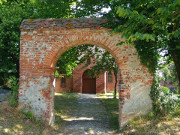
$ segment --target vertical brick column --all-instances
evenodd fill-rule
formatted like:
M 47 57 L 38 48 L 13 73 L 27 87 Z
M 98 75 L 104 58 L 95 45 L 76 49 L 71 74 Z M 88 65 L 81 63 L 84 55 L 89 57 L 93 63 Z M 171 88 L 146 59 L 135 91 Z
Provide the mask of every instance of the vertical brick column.
M 73 78 L 73 92 L 77 93 L 75 92 L 79 93 L 82 93 L 82 73 L 80 72 L 76 72 L 78 73 L 74 73 Z
M 42 54 L 43 50 L 45 53 L 46 49 L 47 48 L 41 48 L 43 47 L 42 42 L 38 42 L 40 38 L 37 38 L 37 32 L 35 31 L 27 31 L 25 32 L 21 32 L 21 36 L 20 61 L 20 70 L 19 91 L 19 107 L 23 109 L 23 111 L 31 111 L 37 118 L 41 118 L 45 120 L 50 124 L 52 124 L 54 120 L 54 101 L 53 72 L 55 70 L 49 67 L 41 66 L 42 64 L 40 60 L 42 58 Z
M 104 93 L 105 91 L 105 79 L 104 74 L 100 74 L 98 78 L 96 78 L 96 93 Z
M 52 124 L 54 120 L 54 88 L 52 83 L 53 81 L 52 73 L 50 72 L 44 72 L 32 71 L 31 73 L 26 70 L 21 70 L 21 74 L 19 90 L 19 105 L 23 110 L 24 111 L 31 111 L 37 117 L 41 118 L 45 120 L 50 124 Z

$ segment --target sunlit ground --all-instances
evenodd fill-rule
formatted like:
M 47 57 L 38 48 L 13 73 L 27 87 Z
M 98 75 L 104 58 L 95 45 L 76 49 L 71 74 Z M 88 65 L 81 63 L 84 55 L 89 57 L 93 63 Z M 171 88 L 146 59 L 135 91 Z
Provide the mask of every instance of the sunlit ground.
M 136 135 L 143 134 L 147 135 L 152 134 L 154 135 L 158 134 L 163 135 L 170 135 L 168 134 L 175 135 L 180 135 L 180 108 L 174 112 L 171 113 L 171 115 L 164 117 L 159 117 L 161 116 L 156 117 L 152 117 L 149 113 L 145 116 L 140 116 L 131 121 L 123 130 L 119 131 L 118 130 L 118 114 L 119 116 L 118 107 L 118 99 L 113 99 L 112 96 L 113 98 L 112 94 L 108 93 L 107 96 L 103 94 L 100 94 L 99 96 L 106 107 L 108 112 L 111 117 L 111 126 L 118 132 L 122 134 L 134 134 Z
M 33 122 L 30 120 L 25 118 L 22 114 L 18 113 L 16 109 L 12 108 L 6 103 L 0 103 L 0 135 L 12 135 L 19 134 L 17 135 L 33 134 L 38 133 L 36 134 L 40 134 L 44 131 L 40 129 L 42 128 L 43 129 L 38 123 Z
M 68 113 L 69 114 L 71 109 L 73 109 L 73 104 L 76 99 L 77 98 L 73 95 L 75 94 L 56 94 L 55 97 L 55 116 L 56 114 L 55 122 L 54 126 L 50 127 L 50 126 L 45 125 L 41 122 L 28 119 L 24 114 L 18 112 L 18 110 L 9 106 L 10 105 L 6 102 L 0 102 L 0 135 L 16 135 L 14 134 L 23 135 L 46 135 L 58 134 L 59 131 L 60 133 L 60 129 L 65 125 L 66 121 L 63 120 L 68 117 Z
M 63 128 L 67 123 L 72 121 L 67 121 L 67 120 L 71 114 L 75 111 L 77 111 L 76 108 L 75 102 L 77 97 L 73 94 L 56 94 L 55 97 L 55 115 L 56 113 L 55 125 L 52 127 L 43 124 L 27 118 L 21 113 L 19 113 L 16 109 L 12 108 L 6 103 L 4 103 L 0 102 L 0 135 L 16 135 L 14 134 L 21 135 L 52 135 L 58 134 L 61 132 L 61 128 Z M 145 116 L 143 117 L 139 117 L 130 122 L 130 124 L 123 129 L 120 134 L 158 134 L 167 135 L 165 134 L 179 135 L 180 131 L 180 109 L 166 117 L 150 117 L 150 115 Z M 111 116 L 111 126 L 115 129 L 117 129 L 118 125 L 118 120 L 117 122 L 118 114 L 118 99 L 113 99 L 111 94 L 107 94 L 107 98 L 105 95 L 100 95 L 99 98 L 101 98 L 103 103 L 106 107 L 107 110 L 109 114 L 107 115 Z M 78 118 L 80 120 L 84 119 L 88 120 L 92 120 L 95 118 L 93 117 L 87 117 L 83 116 Z M 86 131 L 88 132 L 92 132 L 92 135 L 94 132 L 92 128 L 91 131 Z

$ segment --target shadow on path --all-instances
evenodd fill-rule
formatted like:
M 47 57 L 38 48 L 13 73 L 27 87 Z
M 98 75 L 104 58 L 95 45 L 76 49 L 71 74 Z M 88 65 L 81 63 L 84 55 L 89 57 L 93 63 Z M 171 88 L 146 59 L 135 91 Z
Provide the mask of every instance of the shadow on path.
M 62 132 L 64 134 L 82 135 L 85 134 L 112 134 L 113 131 L 110 129 L 109 124 L 109 120 L 108 115 L 105 108 L 100 100 L 95 94 L 81 94 L 76 96 L 78 96 L 78 98 L 76 104 L 76 108 L 75 110 L 69 118 L 68 118 L 64 120 L 68 122 L 67 123 Z

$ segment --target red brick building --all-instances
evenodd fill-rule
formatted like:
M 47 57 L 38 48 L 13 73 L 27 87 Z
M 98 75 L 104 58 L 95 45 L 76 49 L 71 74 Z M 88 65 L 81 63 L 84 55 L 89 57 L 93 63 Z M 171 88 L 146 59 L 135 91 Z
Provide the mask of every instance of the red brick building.
M 85 63 L 82 64 L 77 67 L 73 70 L 73 76 L 72 78 L 60 77 L 56 77 L 55 80 L 55 92 L 68 92 L 85 93 L 92 93 L 90 94 L 101 93 L 111 92 L 114 90 L 115 80 L 114 74 L 110 72 L 106 72 L 99 75 L 100 76 L 95 78 L 93 77 L 89 77 L 88 74 L 88 70 L 95 65 L 91 61 L 92 65 L 91 63 L 88 67 L 83 68 L 85 65 Z

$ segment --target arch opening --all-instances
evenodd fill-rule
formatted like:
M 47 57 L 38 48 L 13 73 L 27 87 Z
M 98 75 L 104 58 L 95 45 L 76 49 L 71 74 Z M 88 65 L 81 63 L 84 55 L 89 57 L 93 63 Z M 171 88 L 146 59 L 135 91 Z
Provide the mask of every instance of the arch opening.
M 73 92 L 85 94 L 93 94 L 109 92 L 113 93 L 114 89 L 114 85 L 110 85 L 106 77 L 107 76 L 106 72 L 99 73 L 97 77 L 92 70 L 92 67 L 95 66 L 97 61 L 96 60 L 97 58 L 102 59 L 98 57 L 103 57 L 103 56 L 99 54 L 100 53 L 104 54 L 107 51 L 101 48 L 100 47 L 96 48 L 98 46 L 90 45 L 80 45 L 72 47 L 64 52 L 60 57 L 57 62 L 55 72 L 58 70 L 59 70 L 59 74 L 61 79 L 57 79 L 60 78 L 57 76 L 56 78 L 56 72 L 55 74 L 56 82 L 55 92 L 59 93 L 62 92 Z M 73 53 L 71 51 L 80 52 L 73 48 L 81 47 L 82 46 L 85 48 L 82 48 L 82 53 L 78 54 L 81 55 L 76 57 L 81 59 L 77 60 L 79 61 L 83 61 L 78 65 L 76 62 L 77 66 L 74 67 L 72 71 L 72 77 L 70 74 L 71 79 L 67 77 L 66 71 L 61 70 L 61 68 L 65 69 L 60 65 L 64 63 L 62 62 L 68 61 L 64 59 L 67 58 L 67 55 L 70 55 L 72 60 Z M 66 78 L 66 84 L 67 82 L 66 88 L 68 89 L 63 88 L 59 88 L 57 85 L 61 86 L 60 85 L 62 82 L 62 78 Z M 112 58 L 111 54 L 107 53 L 109 54 L 104 55 Z M 95 50 L 98 52 L 98 54 L 94 52 L 94 53 L 91 52 Z M 71 84 L 68 84 L 68 78 L 71 82 Z M 115 78 L 111 83 L 115 84 Z M 92 112 L 91 118 L 92 117 L 95 117 Z M 90 55 L 94 55 L 96 56 L 87 57 Z M 90 63 L 88 65 L 87 63 L 88 59 Z M 71 85 L 71 87 L 69 90 L 69 86 L 67 85 Z M 115 59 L 113 59 L 115 63 L 116 63 Z M 55 96 L 55 100 L 57 97 L 58 96 Z M 76 61 L 77 59 L 75 58 L 74 60 Z M 96 49 L 100 49 L 100 51 L 98 50 Z M 117 89 L 118 91 L 118 87 L 117 85 Z M 57 116 L 55 115 L 55 117 L 59 117 Z
M 116 61 L 109 52 L 106 51 L 106 50 L 94 45 L 88 45 L 84 44 L 86 45 L 81 45 L 75 46 L 69 49 L 62 54 L 58 60 L 56 65 L 55 74 L 55 91 L 58 92 L 66 92 L 87 93 L 103 93 L 115 91 L 114 90 L 115 81 L 119 81 L 118 80 L 118 77 L 116 80 L 114 75 L 113 82 L 109 83 L 106 77 L 107 76 L 106 72 L 115 70 L 117 73 L 115 74 L 118 74 L 118 66 L 116 63 Z M 94 92 L 86 92 L 85 88 L 89 89 L 88 88 L 87 84 L 92 83 L 94 88 Z M 66 88 L 62 88 L 59 84 L 61 84 L 63 80 L 58 78 L 66 78 L 67 80 L 67 84 Z M 88 73 L 84 71 L 90 71 L 91 77 L 87 78 L 89 77 L 86 74 Z M 116 90 L 118 90 L 118 86 L 116 82 Z M 86 83 L 86 85 L 83 84 Z

